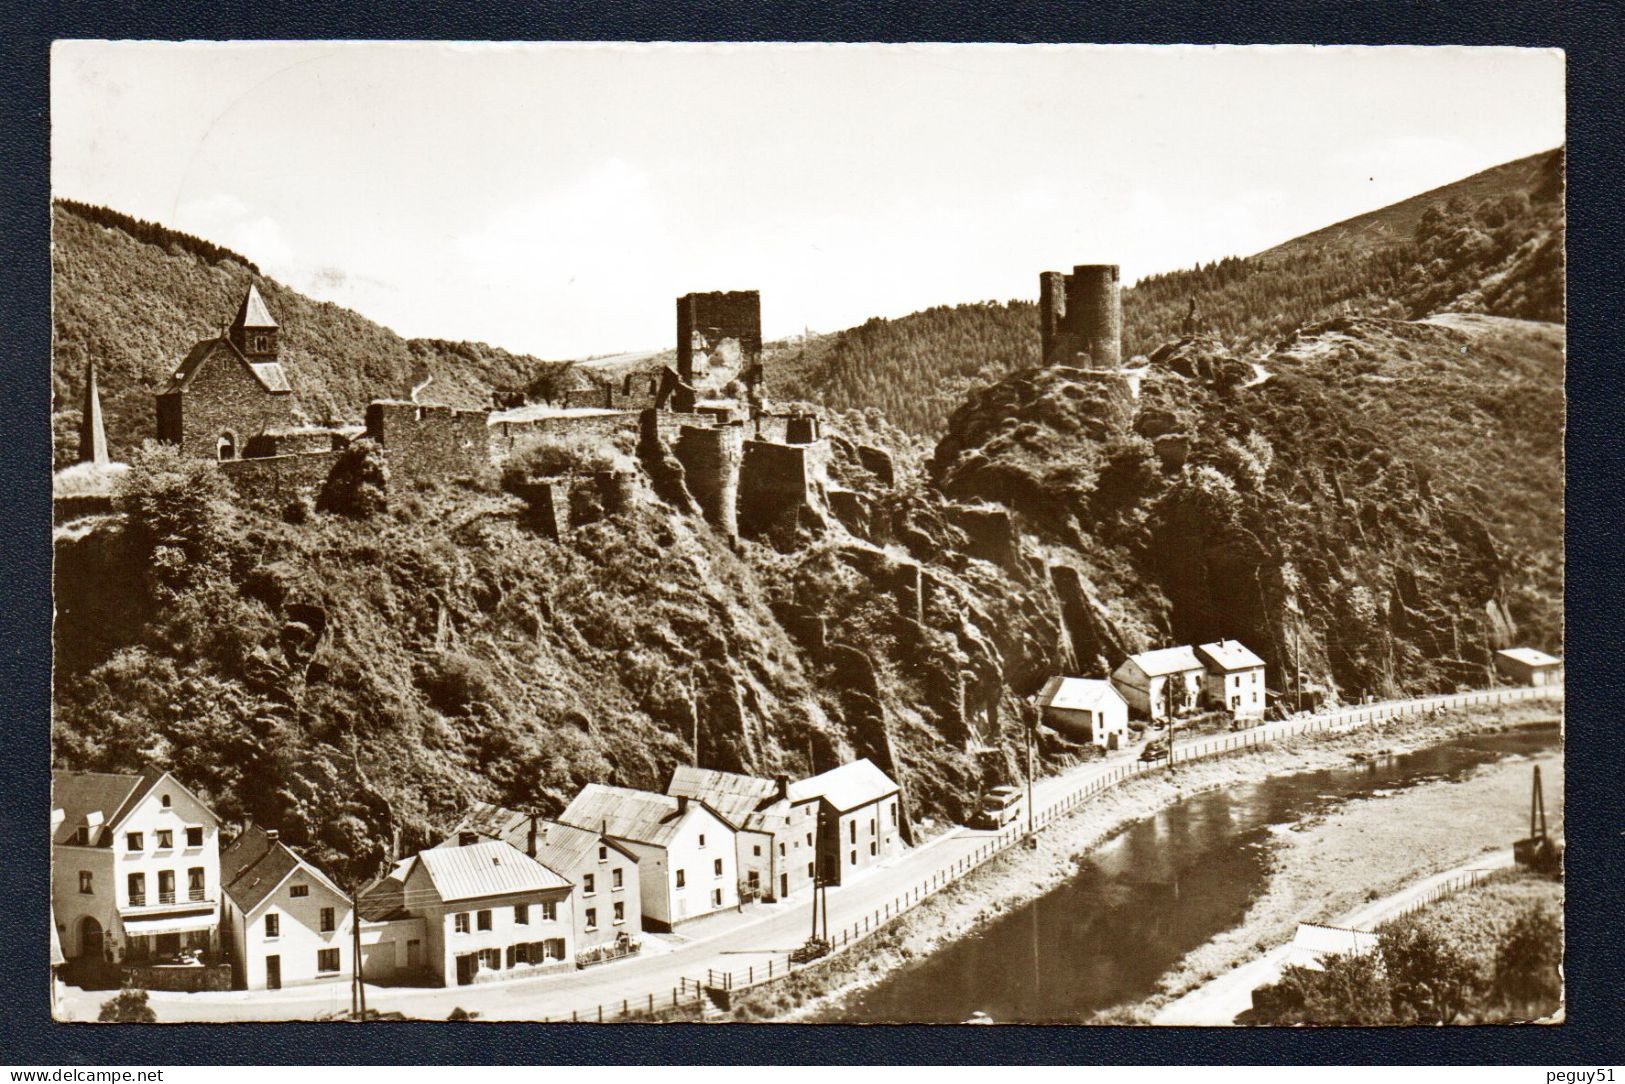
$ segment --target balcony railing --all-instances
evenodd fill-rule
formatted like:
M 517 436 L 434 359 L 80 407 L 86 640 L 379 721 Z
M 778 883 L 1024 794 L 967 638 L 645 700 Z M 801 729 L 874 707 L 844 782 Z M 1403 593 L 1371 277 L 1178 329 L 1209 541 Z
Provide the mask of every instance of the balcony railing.
M 129 906 L 134 907 L 141 907 L 146 906 L 146 897 L 144 893 L 141 894 L 132 894 L 129 899 Z
M 201 901 L 205 900 L 205 889 L 199 886 L 190 887 L 188 897 L 190 901 Z
M 174 889 L 160 889 L 158 895 L 160 904 L 172 904 L 176 902 L 176 895 Z

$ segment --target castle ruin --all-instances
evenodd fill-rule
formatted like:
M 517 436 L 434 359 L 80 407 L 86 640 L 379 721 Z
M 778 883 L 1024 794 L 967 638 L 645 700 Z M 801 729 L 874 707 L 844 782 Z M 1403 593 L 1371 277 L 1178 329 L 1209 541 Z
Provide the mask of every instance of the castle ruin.
M 1041 272 L 1039 305 L 1042 361 L 1044 365 L 1064 365 L 1096 369 L 1118 369 L 1121 364 L 1122 315 L 1119 266 L 1115 264 L 1076 265 L 1071 273 Z

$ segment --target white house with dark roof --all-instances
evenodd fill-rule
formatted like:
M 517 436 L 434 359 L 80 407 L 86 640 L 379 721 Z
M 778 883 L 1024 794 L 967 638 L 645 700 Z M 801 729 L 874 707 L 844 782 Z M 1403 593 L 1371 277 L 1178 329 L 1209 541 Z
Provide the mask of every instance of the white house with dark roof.
M 322 872 L 280 840 L 278 832 L 250 825 L 220 852 L 224 896 L 221 918 L 221 934 L 232 960 L 234 984 L 245 989 L 272 989 L 315 982 L 348 979 L 353 969 L 352 910 L 348 896 Z
M 221 900 L 218 822 L 209 807 L 165 771 L 149 769 L 139 774 L 52 772 L 52 903 L 63 953 L 70 961 L 83 958 L 106 963 L 163 960 L 188 949 L 207 954 L 218 948 L 217 933 Z
M 560 823 L 591 831 L 595 830 L 637 854 L 644 926 L 656 929 L 670 929 L 686 921 L 739 905 L 738 868 L 733 826 L 702 800 L 593 783 L 586 786 L 559 816 Z
M 858 872 L 903 851 L 901 793 L 899 785 L 865 757 L 790 785 L 787 799 L 794 804 L 816 799 L 819 803 L 818 855 L 823 879 L 830 885 L 839 885 Z
M 638 857 L 631 848 L 597 830 L 579 828 L 483 802 L 475 802 L 439 847 L 462 846 L 493 839 L 506 841 L 570 882 L 575 952 L 582 951 L 642 931 L 642 905 Z
M 814 883 L 819 802 L 815 795 L 791 802 L 787 775 L 771 779 L 685 765 L 675 769 L 666 793 L 700 799 L 734 826 L 742 898 L 781 899 Z
M 1197 646 L 1194 651 L 1206 668 L 1204 689 L 1209 703 L 1230 712 L 1239 720 L 1261 720 L 1267 708 L 1265 661 L 1238 640 L 1226 639 Z
M 1494 662 L 1497 672 L 1507 679 L 1517 684 L 1535 686 L 1557 685 L 1563 681 L 1562 659 L 1539 650 L 1527 647 L 1514 647 L 1495 652 Z
M 1126 746 L 1128 739 L 1128 704 L 1109 680 L 1056 676 L 1048 680 L 1036 699 L 1043 721 L 1065 736 L 1092 744 L 1103 749 L 1116 749 Z
M 1110 681 L 1135 715 L 1162 722 L 1174 715 L 1197 709 L 1201 697 L 1207 668 L 1190 646 L 1176 646 L 1132 654 L 1111 674 Z
M 571 885 L 566 879 L 503 840 L 489 840 L 461 846 L 433 847 L 420 852 L 362 891 L 360 901 L 364 918 L 380 922 L 406 915 L 421 917 L 424 925 L 426 969 L 434 983 L 450 986 L 573 968 L 575 951 L 570 910 Z

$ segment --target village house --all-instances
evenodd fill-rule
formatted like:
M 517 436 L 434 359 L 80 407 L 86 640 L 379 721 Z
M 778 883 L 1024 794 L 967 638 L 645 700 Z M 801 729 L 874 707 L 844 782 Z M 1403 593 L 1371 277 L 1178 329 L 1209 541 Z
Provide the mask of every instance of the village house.
M 187 952 L 210 958 L 219 950 L 217 934 L 221 899 L 218 822 L 210 808 L 166 772 L 151 768 L 139 774 L 52 772 L 52 903 L 63 953 L 70 960 L 103 965 L 161 963 Z
M 561 823 L 590 831 L 597 830 L 637 855 L 644 928 L 670 930 L 682 922 L 739 905 L 737 855 L 733 827 L 701 800 L 593 783 L 587 785 L 558 817 Z
M 281 841 L 277 830 L 250 825 L 219 853 L 224 894 L 220 932 L 232 962 L 234 985 L 248 989 L 269 989 L 348 977 L 352 970 L 352 910 L 349 897 L 324 874 Z
M 1194 650 L 1206 667 L 1204 690 L 1209 704 L 1229 711 L 1237 720 L 1260 721 L 1265 714 L 1267 703 L 1264 660 L 1239 641 L 1226 639 L 1217 642 L 1200 645 Z
M 787 799 L 795 805 L 816 798 L 820 806 L 817 849 L 823 881 L 831 885 L 839 885 L 860 871 L 903 851 L 900 787 L 866 757 L 790 785 Z
M 667 793 L 702 800 L 735 828 L 741 898 L 779 900 L 814 882 L 819 800 L 813 795 L 793 803 L 789 798 L 789 781 L 786 775 L 771 779 L 682 765 L 675 769 Z
M 1495 668 L 1501 676 L 1516 684 L 1532 686 L 1543 686 L 1560 684 L 1563 679 L 1563 665 L 1561 659 L 1536 649 L 1525 647 L 1515 647 L 1497 651 L 1494 658 Z
M 1110 680 L 1136 716 L 1159 722 L 1196 709 L 1201 698 L 1207 669 L 1190 646 L 1176 646 L 1131 654 L 1111 675 Z
M 447 987 L 573 967 L 574 946 L 570 913 L 570 883 L 505 841 L 493 840 L 458 846 L 429 848 L 418 853 L 363 890 L 360 905 L 365 919 L 382 923 L 413 915 L 423 920 L 424 965 L 432 982 Z
M 1065 736 L 1108 750 L 1120 749 L 1128 743 L 1128 704 L 1109 680 L 1056 676 L 1048 680 L 1036 699 L 1043 722 Z
M 628 847 L 598 831 L 568 825 L 483 802 L 475 802 L 440 846 L 465 846 L 485 840 L 502 839 L 566 879 L 571 885 L 573 938 L 577 954 L 613 942 L 642 930 L 642 905 L 637 854 Z

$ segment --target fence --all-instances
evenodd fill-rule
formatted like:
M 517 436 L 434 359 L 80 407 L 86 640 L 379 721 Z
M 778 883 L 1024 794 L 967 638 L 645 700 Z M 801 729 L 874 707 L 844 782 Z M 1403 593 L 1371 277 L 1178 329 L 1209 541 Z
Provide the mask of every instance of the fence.
M 1422 895 L 1406 904 L 1400 912 L 1386 921 L 1411 915 L 1428 907 L 1446 897 L 1467 888 L 1472 887 L 1502 870 L 1483 868 L 1475 868 L 1454 874 Z
M 734 992 L 782 978 L 797 970 L 820 963 L 866 939 L 924 899 L 958 881 L 1027 836 L 1025 818 L 999 830 L 974 849 L 861 918 L 830 932 L 831 954 L 797 966 L 787 954 L 769 956 L 765 961 L 729 970 L 707 969 L 704 978 L 683 978 L 668 991 L 646 993 L 541 1021 L 606 1022 L 649 1019 L 664 1013 L 683 1010 L 703 1016 L 730 1002 Z M 1174 742 L 1174 764 L 1216 756 L 1306 734 L 1344 732 L 1377 722 L 1434 711 L 1503 704 L 1529 699 L 1563 699 L 1563 685 L 1475 691 L 1355 706 L 1302 719 L 1265 724 L 1244 731 L 1186 743 Z M 1162 761 L 1145 762 L 1133 761 L 1088 781 L 1032 813 L 1035 831 L 1069 814 L 1090 799 L 1125 780 L 1162 767 Z M 1466 884 L 1440 890 L 1415 906 L 1421 907 Z M 1453 880 L 1483 874 L 1476 870 L 1457 875 Z

